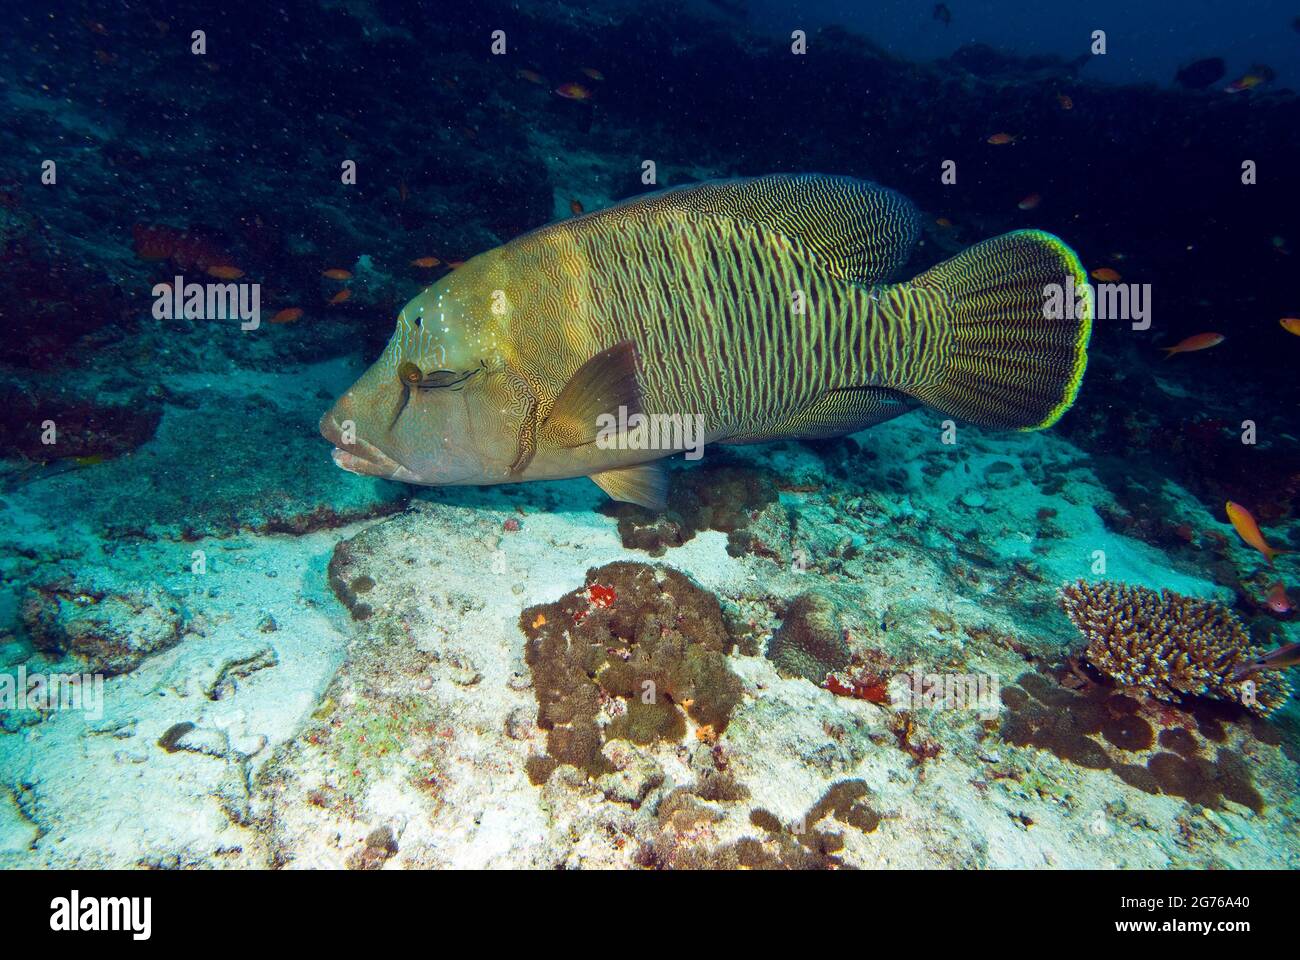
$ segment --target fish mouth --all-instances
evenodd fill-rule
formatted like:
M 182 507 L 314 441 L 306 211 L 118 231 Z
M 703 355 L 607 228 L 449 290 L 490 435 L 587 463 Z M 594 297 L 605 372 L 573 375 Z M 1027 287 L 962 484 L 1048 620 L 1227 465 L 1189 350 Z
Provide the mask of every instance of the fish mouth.
M 320 422 L 320 433 L 335 446 L 331 454 L 334 463 L 342 469 L 355 474 L 415 483 L 419 481 L 415 474 L 406 467 L 371 443 L 357 437 L 348 444 L 342 440 L 342 430 L 331 414 L 327 413 Z

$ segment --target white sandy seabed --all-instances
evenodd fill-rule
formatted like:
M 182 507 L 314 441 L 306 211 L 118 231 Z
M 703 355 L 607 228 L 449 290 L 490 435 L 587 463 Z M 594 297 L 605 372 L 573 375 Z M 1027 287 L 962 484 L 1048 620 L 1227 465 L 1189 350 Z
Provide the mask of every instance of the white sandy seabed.
M 913 710 L 838 696 L 804 679 L 782 678 L 762 653 L 728 657 L 744 694 L 717 742 L 690 724 L 682 742 L 605 744 L 614 771 L 593 779 L 562 766 L 540 787 L 529 782 L 524 763 L 547 748 L 519 623 L 521 610 L 583 587 L 585 570 L 618 559 L 667 564 L 687 574 L 766 642 L 791 598 L 814 588 L 832 599 L 855 650 L 885 657 L 896 668 L 986 674 L 1007 685 L 1028 669 L 1059 665 L 1080 643 L 1054 598 L 1061 583 L 1085 575 L 1103 550 L 1107 578 L 1226 599 L 1224 591 L 1149 546 L 1107 531 L 1094 508 L 1109 498 L 1078 451 L 1053 435 L 999 436 L 966 429 L 955 446 L 940 445 L 935 418 L 915 413 L 856 437 L 875 458 L 857 460 L 852 481 L 828 481 L 826 456 L 794 443 L 727 454 L 775 474 L 783 493 L 750 523 L 765 550 L 732 557 L 724 534 L 707 530 L 656 559 L 622 545 L 613 519 L 594 511 L 604 497 L 587 480 L 475 491 L 374 494 L 368 519 L 298 534 L 209 529 L 109 535 L 95 509 L 133 485 L 180 482 L 142 469 L 197 411 L 169 405 L 160 436 L 129 458 L 12 489 L 4 497 L 0 669 L 80 669 L 34 651 L 17 620 L 33 588 L 109 621 L 118 642 L 140 647 L 135 668 L 105 681 L 103 712 L 8 713 L 0 733 L 0 867 L 603 867 L 732 865 L 738 840 L 777 862 L 877 867 L 1297 867 L 1295 766 L 1279 748 L 1234 725 L 1228 735 L 1267 806 L 1261 815 L 1229 799 L 1214 809 L 1133 788 L 1113 775 L 1000 739 L 998 721 L 969 710 Z M 861 780 L 871 828 L 817 806 L 832 786 Z M 330 588 L 329 565 L 342 542 L 341 576 L 372 614 L 358 621 Z M 328 450 L 307 428 L 284 457 L 325 458 Z M 269 416 L 281 417 L 295 393 L 263 378 Z M 1171 491 L 1195 529 L 1217 525 L 1189 495 Z M 919 759 L 898 736 L 906 722 L 908 743 L 938 745 L 938 755 Z M 310 425 L 320 398 L 304 397 L 297 419 Z M 774 831 L 754 822 L 761 810 L 783 825 L 794 825 Z M 1248 550 L 1231 548 L 1244 569 L 1256 562 Z M 207 572 L 193 573 L 194 550 L 204 551 Z M 320 374 L 342 384 L 349 370 Z

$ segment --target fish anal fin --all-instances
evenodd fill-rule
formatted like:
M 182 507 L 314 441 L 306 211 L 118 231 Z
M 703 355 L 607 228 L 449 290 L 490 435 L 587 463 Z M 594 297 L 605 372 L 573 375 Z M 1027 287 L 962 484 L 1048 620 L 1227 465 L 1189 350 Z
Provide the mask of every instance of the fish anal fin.
M 620 408 L 625 408 L 627 417 L 642 412 L 641 392 L 637 380 L 637 358 L 635 344 L 630 340 L 624 340 L 598 353 L 583 363 L 564 385 L 544 419 L 538 424 L 537 433 L 539 444 L 551 447 L 575 447 L 595 441 L 601 429 L 600 417 L 606 414 L 618 417 Z
M 635 504 L 654 510 L 663 510 L 667 505 L 668 475 L 663 463 L 656 462 L 603 471 L 589 476 L 613 500 Z
M 734 444 L 756 443 L 779 439 L 823 439 L 853 433 L 896 417 L 920 405 L 905 395 L 885 388 L 861 387 L 830 390 L 808 406 L 773 423 L 750 433 L 733 436 L 719 442 Z

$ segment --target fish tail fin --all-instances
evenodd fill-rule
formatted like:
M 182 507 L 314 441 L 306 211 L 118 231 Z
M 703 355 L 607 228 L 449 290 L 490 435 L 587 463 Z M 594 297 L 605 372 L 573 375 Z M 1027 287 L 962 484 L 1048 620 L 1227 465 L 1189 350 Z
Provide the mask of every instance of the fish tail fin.
M 975 245 L 908 282 L 883 289 L 887 297 L 900 299 L 913 344 L 906 358 L 880 365 L 888 385 L 950 416 L 981 425 L 1026 430 L 1049 428 L 1073 404 L 1085 371 L 1093 311 L 1093 296 L 1085 271 L 1076 254 L 1056 236 L 1039 230 L 1023 230 L 1004 234 Z

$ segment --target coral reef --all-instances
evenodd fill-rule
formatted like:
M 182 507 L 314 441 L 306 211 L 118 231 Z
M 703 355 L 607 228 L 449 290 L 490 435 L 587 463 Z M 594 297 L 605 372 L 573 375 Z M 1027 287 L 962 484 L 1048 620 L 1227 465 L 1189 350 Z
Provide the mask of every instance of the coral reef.
M 1084 654 L 1091 665 L 1123 686 L 1135 688 L 1165 701 L 1180 702 L 1185 696 L 1203 696 L 1235 702 L 1265 716 L 1286 702 L 1291 688 L 1284 675 L 1269 670 L 1242 680 L 1233 679 L 1234 669 L 1265 652 L 1254 645 L 1239 618 L 1220 604 L 1137 586 L 1106 582 L 1092 583 L 1080 580 L 1062 589 L 1064 611 L 1088 642 Z
M 799 596 L 789 605 L 781 626 L 773 636 L 767 654 L 782 675 L 803 677 L 819 685 L 825 683 L 828 675 L 845 668 L 850 661 L 851 654 L 833 602 L 821 593 L 809 592 Z
M 632 504 L 610 502 L 602 505 L 599 511 L 617 519 L 619 534 L 625 548 L 646 550 L 651 556 L 662 556 L 669 547 L 681 546 L 703 530 L 717 530 L 728 534 L 728 551 L 737 556 L 751 549 L 753 537 L 748 528 L 751 518 L 778 501 L 777 487 L 770 471 L 743 465 L 711 463 L 671 473 L 667 511 L 650 511 Z
M 1002 701 L 1008 712 L 999 729 L 1002 739 L 1015 746 L 1041 749 L 1081 768 L 1111 772 L 1127 784 L 1148 793 L 1177 796 L 1219 810 L 1227 799 L 1259 813 L 1266 807 L 1239 752 L 1226 746 L 1213 747 L 1216 739 L 1202 732 L 1200 739 L 1189 730 L 1212 719 L 1203 715 L 1145 710 L 1139 701 L 1098 684 L 1076 691 L 1060 685 L 1057 678 L 1030 671 L 1002 691 Z M 1254 740 L 1254 731 L 1243 733 L 1248 742 Z M 1217 743 L 1224 739 L 1220 727 Z
M 587 572 L 586 585 L 553 603 L 527 607 L 518 620 L 528 640 L 524 657 L 533 674 L 539 710 L 538 723 L 547 733 L 547 755 L 530 759 L 530 778 L 543 783 L 558 764 L 569 763 L 596 777 L 611 770 L 601 747 L 608 741 L 620 739 L 642 744 L 681 739 L 686 733 L 685 716 L 697 725 L 696 736 L 708 740 L 723 733 L 742 688 L 726 664 L 726 654 L 734 642 L 728 633 L 717 600 L 674 569 L 618 561 Z

